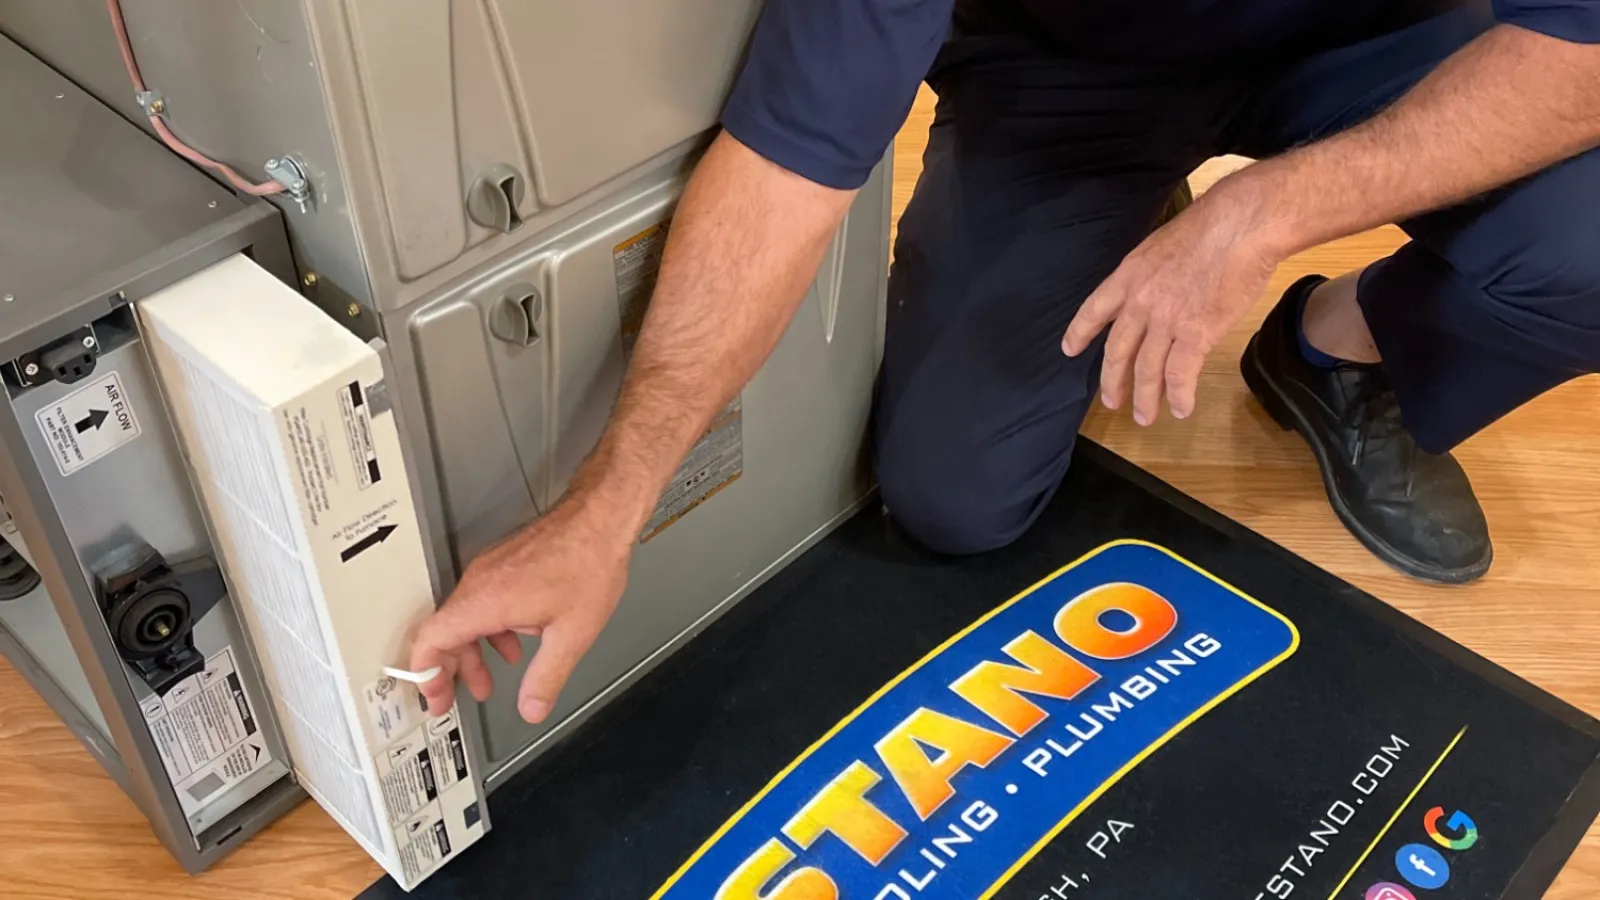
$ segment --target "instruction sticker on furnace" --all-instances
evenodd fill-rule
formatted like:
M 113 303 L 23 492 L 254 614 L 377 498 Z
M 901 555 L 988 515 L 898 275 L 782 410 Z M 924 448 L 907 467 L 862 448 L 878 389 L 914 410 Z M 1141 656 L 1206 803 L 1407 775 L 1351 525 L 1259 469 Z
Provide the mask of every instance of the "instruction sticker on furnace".
M 743 417 L 742 398 L 736 396 L 716 417 L 706 432 L 686 456 L 642 531 L 641 542 L 648 542 L 694 509 L 739 479 L 743 473 Z M 649 228 L 613 247 L 613 262 L 618 294 L 620 333 L 625 361 L 630 359 L 656 285 L 669 229 L 667 222 Z
M 181 681 L 164 695 L 147 698 L 140 707 L 185 814 L 192 814 L 223 794 L 225 789 L 271 762 L 273 758 L 239 678 L 231 647 L 211 656 L 204 671 Z
M 137 438 L 141 434 L 140 426 L 117 373 L 113 371 L 67 395 L 57 402 L 38 411 L 36 419 L 57 466 L 63 476 L 71 475 Z

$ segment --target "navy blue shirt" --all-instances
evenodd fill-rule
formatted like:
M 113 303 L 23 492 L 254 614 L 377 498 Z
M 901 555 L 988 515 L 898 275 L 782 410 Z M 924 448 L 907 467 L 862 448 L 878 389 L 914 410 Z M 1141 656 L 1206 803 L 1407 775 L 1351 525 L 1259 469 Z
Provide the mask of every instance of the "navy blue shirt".
M 768 0 L 753 35 L 749 56 L 723 114 L 723 126 L 740 142 L 775 163 L 820 184 L 842 189 L 861 187 L 894 138 L 951 27 L 959 0 Z M 961 0 L 962 7 L 994 4 L 1023 19 L 1062 51 L 1136 58 L 1191 59 L 1222 58 L 1310 33 L 1335 34 L 1359 28 L 1403 4 L 1400 0 Z M 1492 0 L 1497 20 L 1563 39 L 1600 44 L 1600 0 Z

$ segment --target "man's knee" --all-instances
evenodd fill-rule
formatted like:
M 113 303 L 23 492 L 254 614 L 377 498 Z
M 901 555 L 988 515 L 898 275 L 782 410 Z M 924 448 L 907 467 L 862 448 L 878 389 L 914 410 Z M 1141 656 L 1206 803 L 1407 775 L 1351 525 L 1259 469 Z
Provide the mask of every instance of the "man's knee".
M 1029 523 L 1011 512 L 999 509 L 988 499 L 914 466 L 890 466 L 879 469 L 879 484 L 883 503 L 896 524 L 920 544 L 937 553 L 949 555 L 973 555 L 1007 546 L 1021 536 Z
M 881 499 L 894 521 L 920 544 L 937 553 L 949 555 L 972 555 L 1002 548 L 1016 541 L 1030 527 L 1060 478 L 1046 476 L 1043 486 L 1022 477 L 1021 466 L 1007 466 L 992 456 L 952 453 L 948 446 L 897 444 L 892 438 L 878 445 L 877 472 Z

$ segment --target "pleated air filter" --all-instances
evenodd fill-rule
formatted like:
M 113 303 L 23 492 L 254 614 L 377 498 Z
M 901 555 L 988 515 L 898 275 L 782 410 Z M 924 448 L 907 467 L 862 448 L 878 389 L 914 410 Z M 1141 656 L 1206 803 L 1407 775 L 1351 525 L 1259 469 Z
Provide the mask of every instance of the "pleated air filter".
M 408 891 L 486 831 L 481 781 L 471 767 L 458 708 L 430 716 L 413 685 L 383 676 L 384 667 L 406 665 L 408 634 L 435 607 L 423 542 L 378 353 L 248 259 L 234 256 L 137 304 L 140 316 L 235 598 L 244 614 L 284 728 L 299 783 Z

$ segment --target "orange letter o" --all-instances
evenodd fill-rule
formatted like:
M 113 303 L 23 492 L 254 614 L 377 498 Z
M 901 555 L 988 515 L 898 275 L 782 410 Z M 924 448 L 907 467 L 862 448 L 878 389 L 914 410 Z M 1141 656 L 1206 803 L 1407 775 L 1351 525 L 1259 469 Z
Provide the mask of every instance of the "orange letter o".
M 1167 600 L 1148 588 L 1128 583 L 1112 583 L 1085 592 L 1064 606 L 1054 619 L 1057 635 L 1069 646 L 1098 660 L 1121 660 L 1135 656 L 1151 648 L 1170 635 L 1177 623 L 1177 611 Z M 1128 631 L 1115 631 L 1100 623 L 1101 615 L 1112 610 L 1122 611 L 1136 620 L 1134 626 Z

